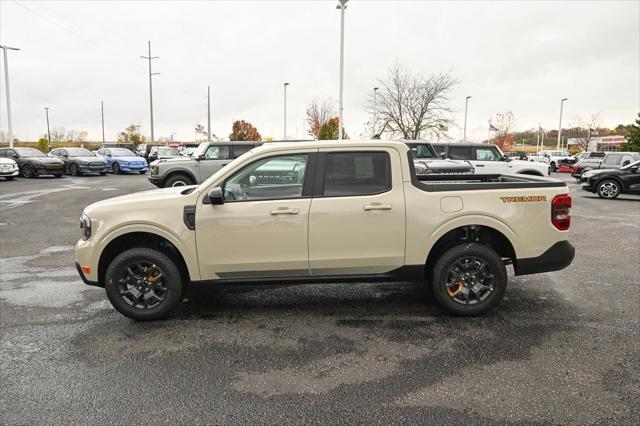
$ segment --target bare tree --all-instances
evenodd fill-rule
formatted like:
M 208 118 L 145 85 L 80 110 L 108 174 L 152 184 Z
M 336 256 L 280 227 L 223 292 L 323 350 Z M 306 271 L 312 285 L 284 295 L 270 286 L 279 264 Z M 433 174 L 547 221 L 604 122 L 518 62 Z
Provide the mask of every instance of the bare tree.
M 65 137 L 65 141 L 73 143 L 80 143 L 85 142 L 87 137 L 88 133 L 87 131 L 79 131 L 71 129 L 69 130 L 68 130 Z
M 594 136 L 598 136 L 599 132 L 598 131 L 601 125 L 600 112 L 592 115 L 587 119 L 583 119 L 582 117 L 578 116 L 574 119 L 571 125 L 574 137 L 573 139 L 578 145 L 581 151 L 588 151 L 590 143 Z
M 379 79 L 379 88 L 375 101 L 377 122 L 374 128 L 380 128 L 379 124 L 386 123 L 385 132 L 389 132 L 395 135 L 401 135 L 404 139 L 413 140 L 425 137 L 432 137 L 437 138 L 444 136 L 453 122 L 449 117 L 452 111 L 448 105 L 450 92 L 459 81 L 452 76 L 450 72 L 433 74 L 427 77 L 413 73 L 396 62 L 390 69 L 385 79 Z M 369 113 L 374 114 L 374 94 L 370 94 L 367 105 Z
M 335 106 L 335 102 L 328 98 L 326 98 L 320 101 L 316 98 L 314 98 L 306 110 L 308 129 L 308 134 L 316 139 L 319 138 L 320 129 L 336 114 Z
M 510 150 L 513 140 L 512 130 L 515 126 L 516 120 L 514 114 L 510 111 L 498 113 L 490 120 L 490 126 L 494 129 L 496 133 L 492 141 L 494 143 L 504 150 Z
M 0 143 L 9 143 L 9 137 L 8 132 L 4 131 L 5 130 L 0 130 Z
M 50 134 L 51 142 L 53 143 L 57 143 L 65 141 L 65 137 L 67 132 L 65 127 L 61 127 L 50 128 Z

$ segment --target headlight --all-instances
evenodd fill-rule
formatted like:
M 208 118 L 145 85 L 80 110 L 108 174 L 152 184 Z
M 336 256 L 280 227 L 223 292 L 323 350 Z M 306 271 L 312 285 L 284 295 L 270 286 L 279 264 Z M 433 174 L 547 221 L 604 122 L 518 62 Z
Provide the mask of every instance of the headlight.
M 150 171 L 152 175 L 156 175 L 159 174 L 159 167 L 156 165 L 152 165 L 150 169 Z
M 82 231 L 82 239 L 84 240 L 88 240 L 91 236 L 91 219 L 84 213 L 83 212 L 80 218 L 80 227 Z

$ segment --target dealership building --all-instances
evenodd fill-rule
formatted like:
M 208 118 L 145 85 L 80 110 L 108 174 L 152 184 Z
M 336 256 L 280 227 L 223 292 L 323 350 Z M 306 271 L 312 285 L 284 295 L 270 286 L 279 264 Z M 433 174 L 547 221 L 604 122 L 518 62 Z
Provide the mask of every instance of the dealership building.
M 625 136 L 621 135 L 616 135 L 612 136 L 594 137 L 589 142 L 587 151 L 620 151 L 620 144 L 625 142 Z M 583 143 L 584 139 L 574 138 L 569 138 L 567 141 L 569 151 L 580 151 L 581 142 Z

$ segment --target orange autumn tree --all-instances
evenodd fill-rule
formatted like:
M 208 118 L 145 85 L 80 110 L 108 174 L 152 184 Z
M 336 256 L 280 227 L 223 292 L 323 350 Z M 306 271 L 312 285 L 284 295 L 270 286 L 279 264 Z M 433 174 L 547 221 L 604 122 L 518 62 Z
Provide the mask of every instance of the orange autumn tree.
M 512 130 L 515 126 L 516 119 L 511 111 L 509 111 L 502 113 L 498 113 L 494 118 L 490 120 L 490 124 L 497 132 L 490 142 L 495 143 L 502 151 L 510 151 L 513 143 L 513 139 Z
M 250 123 L 246 121 L 242 120 L 235 120 L 232 127 L 232 132 L 229 136 L 230 141 L 261 141 L 262 137 L 255 127 Z

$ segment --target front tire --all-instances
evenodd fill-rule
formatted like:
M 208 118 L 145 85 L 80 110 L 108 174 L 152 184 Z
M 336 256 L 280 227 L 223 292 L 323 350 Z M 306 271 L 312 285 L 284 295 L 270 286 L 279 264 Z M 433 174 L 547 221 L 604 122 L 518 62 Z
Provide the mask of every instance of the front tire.
M 107 173 L 108 172 L 99 172 L 100 176 L 105 176 Z
M 597 194 L 600 198 L 607 199 L 614 199 L 618 197 L 621 192 L 621 188 L 619 183 L 615 180 L 607 179 L 597 184 Z
M 169 187 L 182 186 L 193 185 L 193 183 L 191 179 L 187 176 L 183 174 L 177 174 L 170 176 L 165 182 L 164 187 Z
M 125 251 L 116 257 L 108 266 L 105 276 L 105 287 L 108 299 L 115 308 L 122 314 L 132 319 L 142 321 L 159 319 L 168 315 L 180 302 L 184 285 L 182 276 L 174 261 L 161 251 L 155 249 L 143 247 L 137 247 Z
M 146 174 L 146 171 L 140 171 L 138 172 L 142 175 Z
M 112 165 L 112 169 L 114 174 L 121 174 L 121 172 L 119 164 L 116 162 L 115 161 Z
M 493 309 L 502 299 L 506 290 L 508 278 L 504 263 L 499 255 L 493 249 L 477 243 L 465 243 L 453 247 L 446 251 L 437 261 L 433 270 L 432 288 L 434 297 L 438 303 L 447 313 L 457 316 L 472 316 L 481 315 Z

